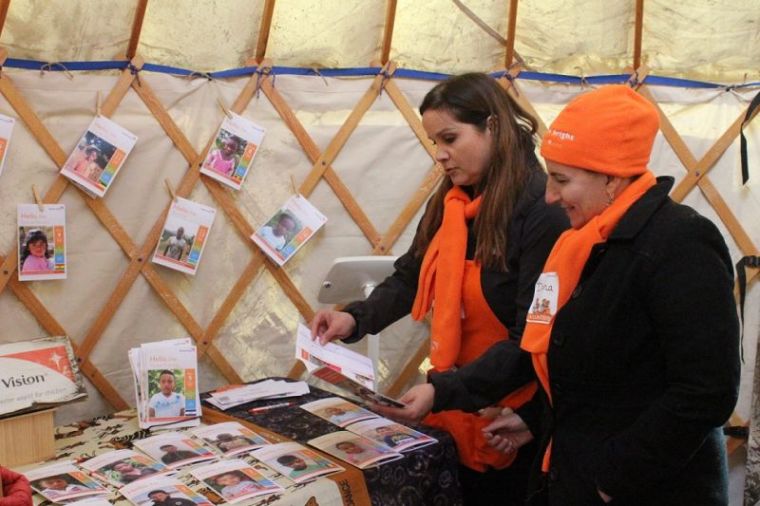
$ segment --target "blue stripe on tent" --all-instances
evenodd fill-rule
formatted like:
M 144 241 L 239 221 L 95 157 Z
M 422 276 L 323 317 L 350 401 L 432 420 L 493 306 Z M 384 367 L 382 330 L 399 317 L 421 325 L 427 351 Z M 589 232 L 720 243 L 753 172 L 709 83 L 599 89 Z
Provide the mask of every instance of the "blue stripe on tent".
M 128 67 L 129 62 L 125 60 L 105 61 L 75 61 L 49 62 L 12 58 L 8 58 L 3 65 L 7 67 L 36 70 L 65 71 L 122 70 Z M 375 76 L 381 71 L 381 67 L 371 67 L 320 69 L 282 66 L 275 66 L 267 71 L 273 75 L 295 75 L 333 77 L 360 77 Z M 627 82 L 629 76 L 625 74 L 587 76 L 583 77 L 563 74 L 522 71 L 517 79 L 520 79 L 580 85 L 584 83 L 591 84 L 610 84 Z M 259 71 L 259 67 L 251 66 L 212 72 L 197 72 L 182 68 L 164 65 L 146 63 L 141 70 L 185 76 L 194 76 L 221 79 L 248 76 Z M 689 88 L 715 89 L 719 88 L 738 89 L 760 86 L 760 82 L 755 82 L 729 85 L 662 76 L 648 75 L 644 81 L 648 84 Z M 394 77 L 440 81 L 450 77 L 450 74 L 399 68 L 394 73 Z M 490 74 L 496 78 L 504 75 L 504 71 Z

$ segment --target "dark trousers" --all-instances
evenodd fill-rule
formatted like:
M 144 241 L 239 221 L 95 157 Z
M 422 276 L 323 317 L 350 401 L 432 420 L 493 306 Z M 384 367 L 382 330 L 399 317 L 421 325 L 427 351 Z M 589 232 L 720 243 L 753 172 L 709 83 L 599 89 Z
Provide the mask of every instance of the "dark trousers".
M 485 472 L 479 472 L 459 464 L 459 476 L 465 506 L 523 506 L 525 502 L 526 491 L 533 462 L 535 457 L 536 449 L 535 441 L 520 449 L 515 460 L 509 467 L 500 470 L 490 469 Z

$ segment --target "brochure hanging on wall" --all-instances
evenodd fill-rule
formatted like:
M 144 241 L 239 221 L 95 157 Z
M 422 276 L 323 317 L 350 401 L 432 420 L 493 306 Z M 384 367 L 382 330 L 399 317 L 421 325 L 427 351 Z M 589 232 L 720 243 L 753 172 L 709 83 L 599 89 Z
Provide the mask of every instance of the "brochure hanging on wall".
M 68 158 L 60 172 L 64 176 L 79 186 L 92 196 L 97 197 L 103 197 L 113 182 L 117 174 L 137 141 L 138 137 L 108 118 L 101 116 L 96 116 L 91 123 Z
M 177 197 L 172 203 L 164 224 L 161 235 L 152 259 L 153 262 L 187 274 L 195 275 L 212 225 L 215 219 L 216 209 L 183 198 Z
M 284 265 L 327 221 L 326 217 L 303 196 L 295 194 L 268 221 L 253 234 L 251 238 L 269 258 L 280 266 Z
M 64 204 L 19 204 L 17 208 L 18 238 L 18 276 L 20 281 L 28 281 L 66 279 L 67 275 L 66 253 L 65 208 Z
M 229 116 L 225 117 L 206 158 L 201 168 L 202 173 L 236 190 L 240 189 L 251 167 L 255 156 L 264 137 L 265 129 L 260 126 L 241 116 L 228 111 Z
M 11 135 L 15 124 L 15 118 L 0 114 L 0 175 L 2 175 L 10 142 Z

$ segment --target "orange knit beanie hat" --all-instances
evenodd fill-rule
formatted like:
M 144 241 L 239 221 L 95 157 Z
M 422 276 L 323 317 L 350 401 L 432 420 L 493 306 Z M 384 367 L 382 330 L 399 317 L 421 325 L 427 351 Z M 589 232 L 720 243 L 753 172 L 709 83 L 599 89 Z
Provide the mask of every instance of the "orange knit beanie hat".
M 643 97 L 626 85 L 608 85 L 576 97 L 562 110 L 543 139 L 541 154 L 546 160 L 614 176 L 627 177 L 638 175 L 646 171 L 655 137 L 659 127 L 659 115 L 657 109 Z

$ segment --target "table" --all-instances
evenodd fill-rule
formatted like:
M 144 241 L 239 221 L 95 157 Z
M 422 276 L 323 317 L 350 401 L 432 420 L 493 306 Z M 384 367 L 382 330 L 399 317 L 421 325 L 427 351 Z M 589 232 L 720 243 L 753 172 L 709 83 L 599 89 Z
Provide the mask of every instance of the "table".
M 458 480 L 458 457 L 453 439 L 447 432 L 423 426 L 413 427 L 437 439 L 440 443 L 405 453 L 405 458 L 374 468 L 362 471 L 373 506 L 458 506 L 462 505 L 461 490 Z M 283 402 L 280 400 L 252 402 L 226 411 L 227 415 L 247 421 L 303 444 L 315 437 L 343 429 L 297 407 L 280 408 L 257 414 L 249 414 L 247 409 Z M 336 395 L 310 385 L 311 393 L 294 399 L 300 404 Z M 204 402 L 204 413 L 214 408 Z M 283 380 L 287 378 L 268 378 Z M 352 466 L 341 462 L 346 467 Z

